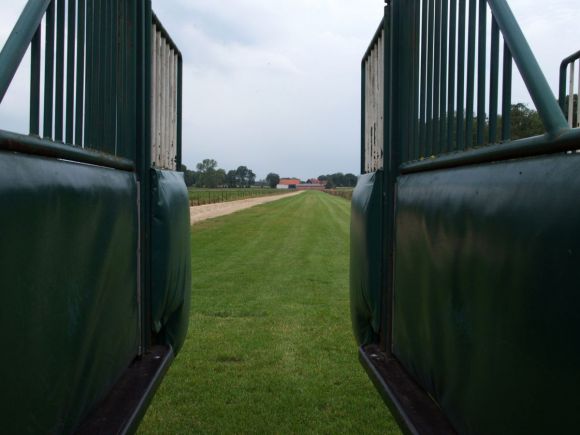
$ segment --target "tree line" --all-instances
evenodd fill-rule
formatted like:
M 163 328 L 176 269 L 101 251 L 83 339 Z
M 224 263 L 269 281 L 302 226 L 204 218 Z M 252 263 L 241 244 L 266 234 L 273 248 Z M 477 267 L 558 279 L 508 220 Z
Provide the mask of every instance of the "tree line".
M 184 174 L 185 182 L 188 187 L 211 188 L 215 188 L 224 186 L 232 188 L 241 188 L 250 187 L 256 184 L 256 175 L 252 170 L 245 166 L 239 166 L 238 168 L 227 171 L 218 167 L 217 161 L 213 159 L 205 159 L 196 165 L 196 170 L 190 170 L 184 165 L 182 165 L 182 171 Z
M 318 176 L 318 180 L 325 184 L 326 188 L 330 189 L 338 187 L 356 187 L 358 177 L 351 173 L 344 174 L 340 172 L 337 173 Z

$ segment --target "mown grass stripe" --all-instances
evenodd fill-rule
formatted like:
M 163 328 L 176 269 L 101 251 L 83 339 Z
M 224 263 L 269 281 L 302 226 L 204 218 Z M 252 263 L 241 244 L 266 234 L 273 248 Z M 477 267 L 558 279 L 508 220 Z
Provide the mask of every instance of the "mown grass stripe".
M 192 229 L 193 292 L 190 331 L 183 349 L 170 370 L 140 428 L 141 433 L 396 433 L 396 425 L 357 361 L 356 346 L 351 332 L 348 299 L 348 243 L 350 205 L 348 201 L 318 192 L 308 192 L 303 194 L 197 224 Z

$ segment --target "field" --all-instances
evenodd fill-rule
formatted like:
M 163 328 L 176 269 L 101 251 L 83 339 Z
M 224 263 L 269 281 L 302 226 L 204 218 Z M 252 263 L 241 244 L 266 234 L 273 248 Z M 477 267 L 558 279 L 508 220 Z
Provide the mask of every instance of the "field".
M 161 386 L 140 428 L 142 434 L 209 433 L 399 433 L 395 423 L 358 362 L 356 345 L 351 332 L 348 299 L 348 243 L 350 202 L 319 192 L 307 193 L 197 224 L 192 229 L 193 292 L 189 334 L 185 344 Z
M 288 190 L 283 190 L 267 188 L 240 188 L 211 189 L 189 188 L 189 195 L 190 205 L 192 206 L 217 203 L 251 198 L 263 196 L 278 195 L 288 193 Z

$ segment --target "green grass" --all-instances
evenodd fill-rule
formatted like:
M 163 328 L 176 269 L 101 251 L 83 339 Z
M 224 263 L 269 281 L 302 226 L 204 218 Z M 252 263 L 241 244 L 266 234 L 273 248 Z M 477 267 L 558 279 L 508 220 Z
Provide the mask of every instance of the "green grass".
M 358 362 L 356 345 L 351 332 L 348 296 L 348 255 L 350 202 L 319 192 L 307 192 L 299 195 L 192 226 L 193 299 L 189 334 L 185 344 L 156 395 L 140 429 L 140 433 L 399 433 L 395 423 Z
M 192 206 L 225 202 L 264 196 L 278 195 L 288 193 L 289 191 L 285 190 L 266 188 L 237 188 L 213 189 L 189 188 L 189 199 Z

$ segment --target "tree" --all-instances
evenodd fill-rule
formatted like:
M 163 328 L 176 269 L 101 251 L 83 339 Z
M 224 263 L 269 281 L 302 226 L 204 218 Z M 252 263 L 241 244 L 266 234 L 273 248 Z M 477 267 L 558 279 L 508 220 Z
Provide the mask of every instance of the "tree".
M 236 172 L 235 170 L 232 170 L 228 171 L 225 177 L 225 183 L 228 187 L 233 188 L 237 187 L 237 179 Z
M 216 170 L 217 166 L 217 161 L 213 159 L 205 159 L 201 162 L 196 165 L 198 171 L 202 173 L 205 173 Z
M 184 175 L 184 179 L 186 186 L 190 187 L 195 185 L 196 179 L 196 172 L 189 170 L 186 166 L 182 164 L 181 169 Z
M 351 173 L 348 173 L 344 175 L 345 181 L 345 187 L 355 187 L 357 183 L 358 179 L 357 176 Z
M 253 171 L 245 166 L 240 166 L 235 170 L 237 185 L 243 187 L 249 187 L 255 183 L 255 178 L 256 176 Z
M 271 188 L 276 188 L 276 187 L 280 182 L 280 177 L 278 174 L 274 173 L 270 173 L 266 176 L 266 180 L 268 184 Z
M 196 183 L 197 187 L 202 187 L 213 188 L 217 187 L 219 183 L 222 176 L 216 168 L 217 168 L 217 162 L 212 159 L 206 159 L 196 165 L 196 167 L 198 170 L 198 177 Z M 225 171 L 222 175 L 225 180 Z M 221 181 L 223 182 L 223 178 Z
M 541 119 L 537 111 L 529 108 L 526 104 L 520 103 L 511 106 L 511 139 L 514 140 L 531 137 L 544 134 L 545 130 Z

